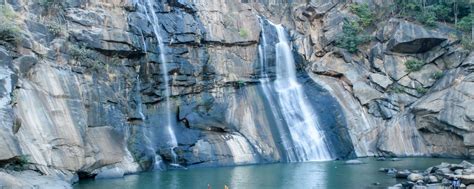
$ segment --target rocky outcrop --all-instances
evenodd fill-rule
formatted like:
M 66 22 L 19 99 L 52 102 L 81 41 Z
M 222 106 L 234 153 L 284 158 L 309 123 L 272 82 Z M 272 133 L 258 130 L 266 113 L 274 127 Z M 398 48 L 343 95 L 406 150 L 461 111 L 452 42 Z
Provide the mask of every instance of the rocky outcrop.
M 468 83 L 467 79 L 471 71 L 468 65 L 470 61 L 467 57 L 466 51 L 457 45 L 457 40 L 448 38 L 448 32 L 453 30 L 443 26 L 438 29 L 427 28 L 411 22 L 392 18 L 382 25 L 378 25 L 374 33 L 376 40 L 370 44 L 369 51 L 366 46 L 361 47 L 360 53 L 351 54 L 331 45 L 331 39 L 336 38 L 337 31 L 341 32 L 341 26 L 337 20 L 350 19 L 358 19 L 337 6 L 321 16 L 315 17 L 315 21 L 301 19 L 303 23 L 316 27 L 321 27 L 319 33 L 302 24 L 298 30 L 302 32 L 308 30 L 319 35 L 312 41 L 329 41 L 325 43 L 311 44 L 313 49 L 325 49 L 328 53 L 318 51 L 304 57 L 311 57 L 311 71 L 315 74 L 313 79 L 328 89 L 344 108 L 360 113 L 345 111 L 345 116 L 352 115 L 364 118 L 362 122 L 358 121 L 348 122 L 350 131 L 357 154 L 414 155 L 461 156 L 465 157 L 470 156 L 467 152 L 470 148 L 469 141 L 470 129 L 474 123 L 468 119 L 467 107 L 470 102 L 472 91 L 467 90 Z M 408 69 L 405 62 L 416 59 L 420 60 L 423 64 L 421 69 L 415 71 Z M 304 37 L 295 39 L 305 41 Z M 375 146 L 376 150 L 369 150 Z M 363 153 L 360 149 L 366 149 Z
M 388 40 L 387 45 L 387 49 L 393 52 L 406 53 L 421 53 L 426 52 L 430 50 L 444 41 L 446 41 L 448 36 L 442 34 L 435 31 L 428 30 L 421 26 L 411 23 L 407 21 L 393 19 L 388 22 L 386 27 L 381 30 L 384 40 Z
M 5 172 L 1 171 L 0 174 L 0 186 L 6 188 L 35 188 L 44 189 L 48 188 L 53 189 L 72 189 L 71 184 L 59 178 L 51 176 L 43 176 L 36 172 L 32 171 L 27 171 L 17 172 L 9 171 Z
M 262 67 L 258 47 L 262 40 L 262 32 L 267 33 L 267 44 L 274 45 L 278 42 L 277 33 L 265 21 L 261 28 L 259 18 L 268 19 L 285 27 L 291 41 L 300 83 L 324 133 L 326 142 L 333 147 L 330 154 L 336 158 L 376 155 L 409 156 L 420 155 L 472 157 L 474 144 L 472 107 L 473 99 L 473 53 L 463 49 L 458 40 L 448 38 L 447 30 L 427 28 L 405 20 L 391 19 L 372 28 L 374 39 L 360 47 L 360 52 L 352 54 L 345 50 L 334 46 L 344 19 L 357 20 L 344 4 L 336 1 L 294 1 L 290 3 L 262 1 L 209 0 L 152 2 L 158 20 L 151 19 L 147 12 L 148 1 L 110 1 L 101 0 L 93 2 L 70 1 L 49 5 L 54 11 L 49 11 L 36 2 L 7 1 L 6 6 L 14 9 L 21 32 L 17 45 L 3 40 L 0 46 L 0 141 L 0 166 L 5 168 L 20 167 L 36 171 L 32 177 L 39 178 L 38 182 L 23 181 L 23 172 L 0 171 L 0 180 L 10 185 L 29 188 L 42 183 L 42 179 L 76 181 L 78 177 L 95 177 L 99 178 L 120 177 L 125 174 L 159 168 L 173 161 L 187 167 L 237 165 L 288 161 L 285 140 L 282 134 L 288 126 L 278 118 L 279 110 L 271 103 L 261 81 L 263 70 L 266 80 L 275 80 L 275 48 L 264 48 L 268 65 Z M 171 149 L 168 143 L 170 136 L 165 123 L 166 116 L 165 85 L 170 87 L 170 110 L 178 147 Z M 409 70 L 404 62 L 415 59 L 424 63 L 419 71 Z M 156 27 L 165 47 L 159 47 L 154 31 Z M 371 7 L 384 6 L 380 1 L 373 1 Z M 163 72 L 169 76 L 169 83 L 165 83 Z M 169 70 L 162 70 L 165 63 Z M 165 61 L 159 56 L 163 52 Z
M 473 165 L 467 161 L 463 161 L 458 164 L 450 164 L 444 162 L 439 165 L 427 168 L 426 170 L 421 172 L 417 170 L 408 170 L 398 171 L 393 168 L 381 168 L 381 171 L 385 172 L 389 175 L 396 176 L 396 178 L 407 179 L 407 181 L 388 188 L 392 188 L 396 189 L 405 187 L 410 186 L 421 188 L 439 188 L 448 187 L 452 186 L 455 181 L 462 188 L 470 188 L 474 182 L 473 178 L 473 173 L 472 169 Z
M 466 146 L 469 150 L 471 145 L 470 139 L 473 123 L 470 106 L 474 99 L 473 82 L 474 74 L 472 71 L 473 53 L 463 62 L 462 67 L 456 68 L 446 73 L 440 81 L 433 88 L 431 94 L 422 99 L 414 105 L 413 112 L 416 116 L 416 126 L 425 137 L 426 141 L 432 149 L 434 153 L 442 154 L 449 150 L 451 155 L 463 156 L 470 156 L 470 151 L 466 155 Z

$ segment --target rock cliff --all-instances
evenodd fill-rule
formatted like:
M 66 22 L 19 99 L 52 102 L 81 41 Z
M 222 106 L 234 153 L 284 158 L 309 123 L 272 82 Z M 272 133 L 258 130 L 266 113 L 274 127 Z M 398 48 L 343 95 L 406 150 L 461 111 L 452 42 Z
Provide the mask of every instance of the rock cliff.
M 449 26 L 441 24 L 436 28 L 428 28 L 414 22 L 390 17 L 374 26 L 370 31 L 373 38 L 354 54 L 335 46 L 337 35 L 342 32 L 344 20 L 358 20 L 357 16 L 348 11 L 347 4 L 335 1 L 298 1 L 278 2 L 263 0 L 252 1 L 226 0 L 106 0 L 88 1 L 84 0 L 48 1 L 2 0 L 3 10 L 12 12 L 18 31 L 15 40 L 0 39 L 0 164 L 0 185 L 15 187 L 43 187 L 44 179 L 55 180 L 58 189 L 81 178 L 109 175 L 119 175 L 161 168 L 172 161 L 175 152 L 179 164 L 186 167 L 237 165 L 288 161 L 282 146 L 281 132 L 274 127 L 280 123 L 268 110 L 272 108 L 261 86 L 261 70 L 258 47 L 261 42 L 262 30 L 260 17 L 283 25 L 290 36 L 300 81 L 332 148 L 332 158 L 343 158 L 371 155 L 469 157 L 474 156 L 474 70 L 474 53 L 463 48 L 458 40 L 450 35 L 454 30 Z M 166 111 L 170 111 L 178 144 L 175 149 L 169 149 L 170 136 L 165 126 Z M 418 71 L 409 70 L 404 62 L 416 59 L 425 62 Z M 274 31 L 264 24 L 263 29 L 270 35 L 268 44 L 274 44 L 278 40 Z M 157 24 L 165 47 L 161 49 L 153 32 Z M 363 1 L 375 8 L 382 8 L 389 1 Z M 159 22 L 154 24 L 147 12 L 152 5 Z M 270 78 L 275 79 L 275 65 L 270 64 L 266 71 Z M 170 110 L 165 106 L 167 85 L 170 90 Z M 275 52 L 268 50 L 267 60 L 276 60 Z M 167 70 L 163 70 L 161 54 L 166 56 Z M 163 72 L 169 76 L 169 82 L 165 83 Z M 23 179 L 29 177 L 39 178 L 35 180 Z

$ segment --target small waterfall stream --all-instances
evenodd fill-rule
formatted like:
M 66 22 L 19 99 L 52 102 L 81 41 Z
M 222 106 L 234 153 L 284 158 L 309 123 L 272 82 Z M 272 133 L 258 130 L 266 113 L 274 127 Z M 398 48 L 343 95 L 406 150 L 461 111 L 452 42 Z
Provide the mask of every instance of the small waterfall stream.
M 282 129 L 278 125 L 283 147 L 286 148 L 288 161 L 292 162 L 303 161 L 319 161 L 330 160 L 331 156 L 318 122 L 317 116 L 309 103 L 301 85 L 297 80 L 296 73 L 295 63 L 288 38 L 285 29 L 280 25 L 276 25 L 268 21 L 272 28 L 277 31 L 279 41 L 275 44 L 276 68 L 276 80 L 272 83 L 266 73 L 266 56 L 267 41 L 265 35 L 264 22 L 261 18 L 262 36 L 262 40 L 259 46 L 260 62 L 262 70 L 260 82 L 262 83 L 262 87 L 267 99 L 272 105 L 271 111 L 277 119 L 282 119 L 288 128 Z M 272 96 L 273 93 L 276 97 Z M 279 107 L 274 107 L 276 105 Z
M 153 33 L 158 43 L 160 55 L 161 65 L 161 69 L 163 77 L 163 81 L 165 88 L 164 93 L 166 110 L 165 108 L 166 118 L 166 129 L 168 133 L 170 138 L 168 142 L 170 149 L 172 157 L 172 165 L 178 165 L 177 160 L 177 156 L 174 150 L 178 145 L 175 133 L 173 129 L 173 125 L 171 113 L 170 96 L 169 77 L 168 73 L 167 62 L 165 54 L 165 47 L 163 43 L 163 40 L 160 34 L 159 23 L 158 16 L 157 18 L 156 12 L 150 0 L 144 0 L 145 2 L 140 1 L 140 6 L 144 7 L 146 16 L 148 21 L 152 24 L 153 28 Z
M 138 102 L 137 103 L 137 109 L 139 113 L 142 120 L 145 121 L 145 119 L 146 119 L 144 114 L 143 113 L 143 109 L 142 105 L 141 98 L 137 98 Z M 139 76 L 141 75 L 137 74 L 136 79 L 136 89 L 137 93 L 139 93 L 141 89 L 141 84 Z

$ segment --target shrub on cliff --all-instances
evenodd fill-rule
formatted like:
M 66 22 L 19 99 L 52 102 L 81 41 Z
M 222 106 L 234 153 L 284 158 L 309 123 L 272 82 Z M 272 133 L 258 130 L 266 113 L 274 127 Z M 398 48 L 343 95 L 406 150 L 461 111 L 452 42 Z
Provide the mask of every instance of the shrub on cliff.
M 359 17 L 360 21 L 359 22 L 362 27 L 366 27 L 370 26 L 373 22 L 375 18 L 375 16 L 373 12 L 372 12 L 367 4 L 361 4 L 355 3 L 357 4 L 351 4 L 350 7 L 351 12 L 355 14 Z
M 420 86 L 421 87 L 417 87 L 416 90 L 418 94 L 423 95 L 427 93 L 428 91 L 428 89 Z
M 424 65 L 425 64 L 424 62 L 417 59 L 410 59 L 412 60 L 408 60 L 405 62 L 405 66 L 406 66 L 408 72 L 415 72 L 421 70 L 421 69 Z
M 364 43 L 370 40 L 370 37 L 367 35 L 359 34 L 362 30 L 358 22 L 345 20 L 343 26 L 343 30 L 342 34 L 339 35 L 336 40 L 336 46 L 347 50 L 352 53 L 356 53 L 358 50 L 359 45 Z
M 14 11 L 12 10 L 8 7 L 4 5 L 0 5 L 0 40 L 8 42 L 14 42 L 18 40 L 20 32 L 20 28 L 15 24 L 15 20 L 17 17 Z
M 81 66 L 97 71 L 103 68 L 104 64 L 104 63 L 100 61 L 98 56 L 96 52 L 87 48 L 83 46 L 74 45 L 70 45 L 72 46 L 69 46 L 69 53 L 72 58 Z
M 433 79 L 437 80 L 443 77 L 444 75 L 445 74 L 441 71 L 438 71 L 434 73 L 433 72 L 432 77 Z
M 239 30 L 239 33 L 240 37 L 245 38 L 247 38 L 249 35 L 249 33 L 246 29 L 242 28 Z

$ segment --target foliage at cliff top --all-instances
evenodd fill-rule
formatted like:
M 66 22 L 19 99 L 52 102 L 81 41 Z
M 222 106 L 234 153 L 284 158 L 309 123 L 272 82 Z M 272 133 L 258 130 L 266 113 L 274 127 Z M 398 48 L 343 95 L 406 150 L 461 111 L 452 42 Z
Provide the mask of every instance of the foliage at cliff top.
M 395 5 L 395 9 L 398 13 L 400 15 L 408 18 L 412 18 L 427 26 L 435 26 L 437 21 L 457 24 L 463 18 L 471 15 L 473 3 L 468 2 L 471 0 L 448 0 L 430 1 L 408 0 L 397 0 Z
M 14 11 L 9 7 L 4 5 L 0 5 L 0 40 L 3 41 L 9 42 L 13 42 L 17 41 L 19 37 L 20 29 L 15 22 L 15 20 L 17 17 Z

